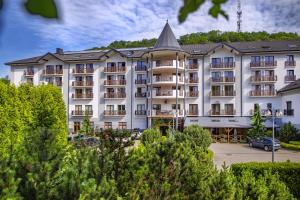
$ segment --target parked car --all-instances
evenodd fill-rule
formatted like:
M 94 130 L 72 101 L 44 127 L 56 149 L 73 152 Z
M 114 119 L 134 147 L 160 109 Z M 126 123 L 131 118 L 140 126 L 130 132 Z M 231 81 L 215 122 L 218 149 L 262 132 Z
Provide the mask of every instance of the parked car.
M 271 151 L 272 149 L 272 137 L 262 137 L 264 138 L 252 139 L 249 141 L 249 146 L 251 147 L 264 149 L 266 151 Z M 278 139 L 275 139 L 274 145 L 274 149 L 275 151 L 281 148 L 281 147 L 280 143 Z

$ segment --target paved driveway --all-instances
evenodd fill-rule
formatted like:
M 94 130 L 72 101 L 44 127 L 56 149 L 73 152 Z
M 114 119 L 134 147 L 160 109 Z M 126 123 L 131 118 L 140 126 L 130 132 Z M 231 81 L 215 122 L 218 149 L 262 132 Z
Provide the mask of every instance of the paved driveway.
M 218 168 L 222 168 L 221 167 L 225 161 L 227 166 L 232 164 L 233 163 L 250 162 L 254 161 L 259 162 L 267 162 L 271 161 L 272 157 L 272 152 L 267 152 L 261 149 L 254 148 L 250 148 L 247 144 L 238 144 L 218 143 L 215 143 L 211 144 L 210 148 L 214 153 L 214 161 Z M 275 153 L 275 161 L 284 161 L 289 160 L 293 162 L 300 162 L 300 152 L 282 149 L 281 149 L 276 152 Z

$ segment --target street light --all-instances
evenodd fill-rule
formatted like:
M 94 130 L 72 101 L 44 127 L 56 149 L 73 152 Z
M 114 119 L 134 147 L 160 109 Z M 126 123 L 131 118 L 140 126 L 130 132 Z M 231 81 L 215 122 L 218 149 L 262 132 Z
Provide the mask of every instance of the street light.
M 268 117 L 272 117 L 272 162 L 274 162 L 274 151 L 275 135 L 275 119 L 281 117 L 283 115 L 282 111 L 278 110 L 273 110 L 269 109 L 266 113 L 267 118 Z

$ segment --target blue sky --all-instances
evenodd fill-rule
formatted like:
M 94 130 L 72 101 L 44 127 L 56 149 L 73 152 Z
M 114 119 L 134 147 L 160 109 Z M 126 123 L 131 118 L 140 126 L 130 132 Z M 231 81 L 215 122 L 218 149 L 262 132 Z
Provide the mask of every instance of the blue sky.
M 177 17 L 178 10 L 182 4 L 182 0 L 72 0 L 55 0 L 59 6 L 60 16 L 60 20 L 45 20 L 37 16 L 32 16 L 25 13 L 22 6 L 22 0 L 5 0 L 4 8 L 0 13 L 1 26 L 0 33 L 0 77 L 3 77 L 9 73 L 9 67 L 5 66 L 4 63 L 10 61 L 43 54 L 49 51 L 54 52 L 57 47 L 63 48 L 65 50 L 81 50 L 97 46 L 106 45 L 115 40 L 139 40 L 145 38 L 150 38 L 157 37 L 165 24 L 166 19 L 168 19 L 176 36 L 194 32 L 206 32 L 211 30 L 236 31 L 236 0 L 230 0 L 224 5 L 224 9 L 229 14 L 230 18 L 227 22 L 222 16 L 217 19 L 210 17 L 207 13 L 210 6 L 210 2 L 205 3 L 198 11 L 189 16 L 184 24 L 178 24 Z M 261 31 L 276 32 L 283 31 L 300 33 L 300 0 L 241 0 L 243 13 L 242 22 L 242 31 Z

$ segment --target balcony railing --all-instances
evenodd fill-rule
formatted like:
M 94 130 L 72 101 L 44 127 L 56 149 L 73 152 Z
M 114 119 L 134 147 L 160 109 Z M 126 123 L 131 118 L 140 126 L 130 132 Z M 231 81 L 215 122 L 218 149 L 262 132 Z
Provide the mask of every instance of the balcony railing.
M 139 66 L 135 66 L 135 71 L 139 72 L 143 71 L 147 71 L 147 66 L 146 65 L 143 65 Z
M 25 71 L 24 72 L 24 76 L 34 76 L 34 70 L 27 70 Z
M 188 110 L 187 113 L 188 116 L 198 116 L 199 114 L 198 110 Z
M 225 76 L 221 77 L 211 77 L 211 81 L 214 83 L 231 83 L 235 82 L 235 77 L 228 77 Z
M 135 113 L 135 115 L 146 115 L 147 113 L 147 111 L 145 110 L 136 110 Z
M 258 62 L 250 62 L 250 68 L 257 68 L 266 67 L 264 68 L 272 67 L 272 68 L 277 66 L 277 61 L 262 61 Z
M 147 84 L 147 79 L 137 79 L 136 81 L 135 79 L 135 84 Z
M 126 80 L 105 80 L 104 83 L 104 85 L 126 85 Z
M 191 92 L 186 92 L 186 97 L 198 97 L 199 96 L 199 92 L 197 91 L 189 91 Z
M 93 85 L 93 81 L 73 81 L 72 84 L 73 87 L 92 87 Z
M 61 87 L 62 85 L 62 81 L 56 81 L 56 86 Z
M 295 67 L 296 65 L 296 61 L 290 60 L 292 61 L 285 61 L 285 67 Z
M 122 116 L 126 115 L 126 111 L 124 110 L 105 110 L 104 113 L 105 116 Z
M 287 75 L 286 77 L 285 75 L 285 82 L 292 82 L 296 80 L 296 76 L 294 75 L 295 76 L 291 75 Z
M 145 92 L 139 93 L 141 92 L 137 92 L 136 94 L 135 92 L 135 97 L 138 98 L 146 98 L 147 97 L 147 93 Z
M 42 75 L 46 76 L 49 75 L 62 75 L 63 74 L 63 70 L 62 69 L 60 70 L 51 69 L 47 69 L 42 71 Z
M 173 76 L 154 76 L 152 80 L 153 80 L 153 83 L 165 83 L 163 82 L 170 84 L 168 83 L 172 83 L 175 84 L 176 82 L 176 76 L 175 75 Z M 178 82 L 182 84 L 185 83 L 182 81 L 184 81 L 183 77 L 177 77 L 178 78 Z
M 87 68 L 83 69 L 79 68 L 77 69 L 73 69 L 73 74 L 93 74 L 94 73 L 94 69 L 92 68 Z
M 157 69 L 163 67 L 167 67 L 176 68 L 176 60 L 157 60 L 153 62 L 153 69 Z M 179 68 L 183 68 L 183 63 L 182 61 L 178 61 L 178 66 Z
M 176 97 L 176 90 L 161 90 L 163 91 L 158 91 L 154 92 L 155 94 L 155 96 L 173 96 L 175 95 Z M 179 91 L 178 92 L 178 96 L 183 96 L 183 91 L 181 90 Z
M 111 67 L 105 67 L 104 72 L 109 73 L 125 73 L 126 71 L 126 67 L 124 66 L 115 66 Z
M 87 111 L 79 110 L 73 110 L 72 112 L 72 116 L 87 116 L 85 115 L 90 116 L 94 115 L 93 114 L 93 111 L 91 110 L 85 110 Z
M 277 77 L 276 75 L 270 76 L 261 76 L 253 75 L 255 76 L 251 76 L 251 82 L 275 82 L 277 81 Z
M 198 77 L 193 77 L 195 78 L 190 78 L 186 79 L 186 83 L 191 84 L 198 83 L 199 81 Z
M 115 98 L 126 98 L 126 93 L 105 93 L 104 96 L 104 98 L 114 99 Z
M 200 66 L 196 63 L 191 63 L 193 64 L 188 64 L 187 67 L 188 70 L 197 70 L 199 67 Z
M 287 110 L 289 109 L 284 109 L 284 115 L 289 116 L 294 116 L 294 109 L 291 109 Z
M 223 69 L 234 68 L 235 66 L 235 62 L 223 62 L 219 63 L 211 63 L 210 65 L 211 69 L 220 69 L 225 68 Z
M 225 110 L 227 109 L 223 110 L 216 110 L 212 109 L 211 111 L 210 109 L 210 115 L 213 116 L 217 116 L 224 115 L 229 116 L 234 115 L 236 114 L 236 110 L 235 109 L 231 110 Z
M 224 91 L 211 91 L 210 96 L 215 97 L 228 97 L 235 96 L 236 94 L 236 92 L 232 90 L 226 90 Z
M 153 110 L 152 112 L 152 116 L 155 117 L 169 117 L 171 118 L 176 117 L 176 110 Z M 181 116 L 182 116 L 184 112 L 182 111 L 184 110 L 178 110 L 178 115 Z
M 276 91 L 274 90 L 254 90 L 250 91 L 250 96 L 256 97 L 255 96 L 261 97 L 276 96 Z
M 260 112 L 261 116 L 267 116 L 269 114 L 270 110 L 268 109 L 260 109 Z M 254 115 L 255 111 L 256 110 L 252 109 L 250 111 L 250 115 Z
M 93 93 L 88 93 L 86 94 L 72 94 L 72 98 L 75 99 L 92 99 L 93 97 Z

